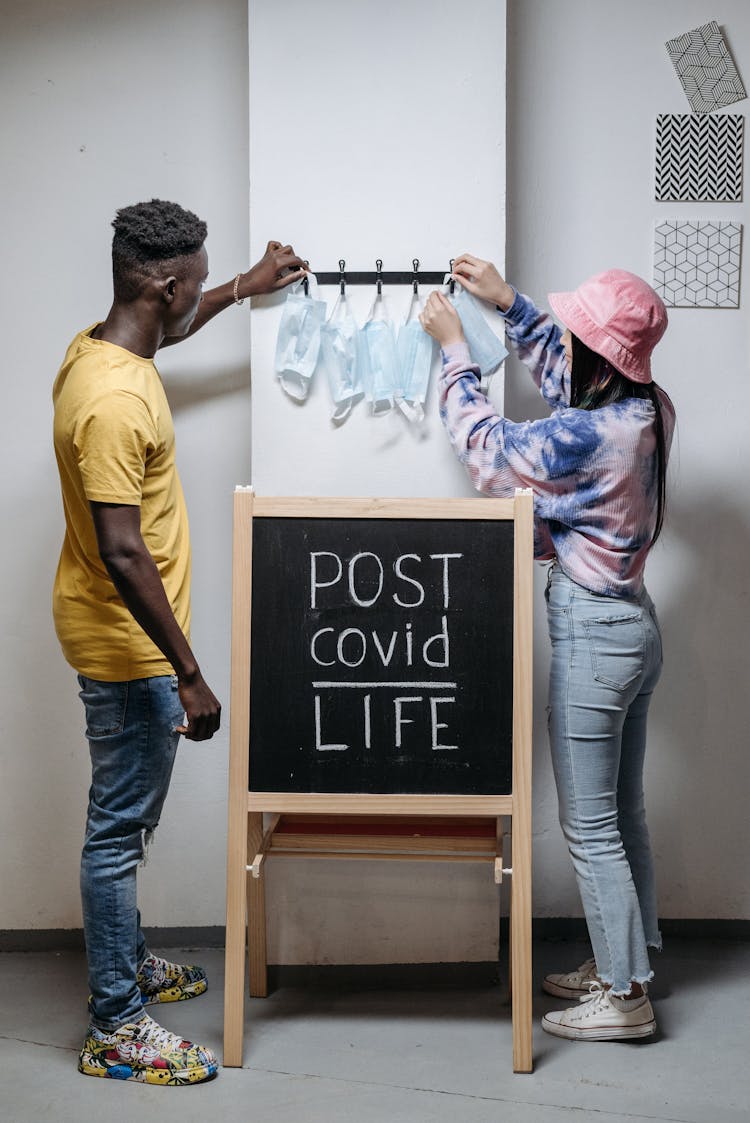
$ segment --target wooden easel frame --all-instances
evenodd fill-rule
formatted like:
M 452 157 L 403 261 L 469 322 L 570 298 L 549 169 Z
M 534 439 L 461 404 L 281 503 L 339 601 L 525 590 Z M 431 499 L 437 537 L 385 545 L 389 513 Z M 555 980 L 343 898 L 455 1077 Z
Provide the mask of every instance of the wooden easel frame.
M 421 499 L 275 498 L 257 497 L 251 488 L 237 487 L 234 497 L 230 728 L 224 1053 L 224 1066 L 241 1067 L 243 1054 L 245 954 L 247 948 L 251 995 L 266 995 L 266 935 L 263 879 L 259 877 L 258 855 L 268 854 L 274 825 L 264 831 L 263 813 L 320 815 L 498 817 L 511 818 L 513 842 L 510 910 L 513 1067 L 516 1072 L 532 1072 L 531 973 L 531 857 L 533 500 L 531 491 L 517 491 L 513 499 Z M 351 795 L 249 791 L 250 665 L 252 577 L 252 517 L 314 518 L 512 520 L 514 525 L 513 751 L 511 795 L 491 796 L 415 795 Z

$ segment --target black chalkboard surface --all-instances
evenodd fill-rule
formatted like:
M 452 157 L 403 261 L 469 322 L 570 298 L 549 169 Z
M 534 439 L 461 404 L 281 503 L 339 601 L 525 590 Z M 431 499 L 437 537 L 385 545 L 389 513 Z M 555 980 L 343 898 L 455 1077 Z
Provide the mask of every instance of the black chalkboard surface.
M 253 792 L 495 795 L 511 793 L 513 714 L 513 599 L 514 521 L 498 519 L 298 518 L 256 516 L 253 520 L 249 790 Z

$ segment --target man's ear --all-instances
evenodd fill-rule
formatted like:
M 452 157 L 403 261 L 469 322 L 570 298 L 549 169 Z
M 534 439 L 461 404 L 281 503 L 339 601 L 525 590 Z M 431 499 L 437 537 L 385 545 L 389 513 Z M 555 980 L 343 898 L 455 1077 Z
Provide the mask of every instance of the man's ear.
M 162 279 L 161 284 L 163 298 L 169 305 L 173 302 L 175 294 L 175 290 L 177 279 L 175 276 L 171 275 L 166 278 Z

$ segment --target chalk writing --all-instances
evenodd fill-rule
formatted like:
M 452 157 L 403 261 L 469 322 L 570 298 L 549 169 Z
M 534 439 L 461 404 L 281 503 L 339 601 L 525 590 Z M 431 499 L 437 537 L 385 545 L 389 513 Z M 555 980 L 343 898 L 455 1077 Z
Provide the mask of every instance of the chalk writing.
M 368 657 L 386 670 L 394 663 L 404 668 L 419 667 L 450 670 L 449 612 L 451 601 L 451 574 L 464 558 L 463 552 L 430 553 L 425 559 L 418 553 L 401 553 L 389 560 L 372 551 L 359 551 L 346 559 L 334 550 L 318 550 L 309 552 L 309 608 L 324 613 L 346 608 L 348 619 L 365 617 L 384 595 L 399 609 L 407 612 L 436 601 L 444 611 L 434 623 L 425 625 L 407 617 L 401 627 L 387 632 L 350 623 L 341 629 L 329 624 L 314 631 L 309 646 L 310 661 L 319 667 L 360 668 Z M 418 685 L 425 693 L 393 696 L 385 722 L 393 744 L 377 746 L 382 750 L 404 750 L 407 739 L 427 738 L 431 751 L 458 750 L 458 743 L 442 744 L 438 732 L 449 728 L 448 720 L 438 720 L 438 707 L 455 703 L 455 696 L 435 697 L 432 692 L 446 689 L 441 683 L 427 680 Z M 410 682 L 398 680 L 359 684 L 347 680 L 316 683 L 313 705 L 315 750 L 319 752 L 346 752 L 351 746 L 323 728 L 321 691 L 385 689 L 395 691 L 412 688 Z M 372 694 L 366 693 L 362 696 L 361 747 L 372 750 Z M 386 581 L 391 572 L 395 581 Z

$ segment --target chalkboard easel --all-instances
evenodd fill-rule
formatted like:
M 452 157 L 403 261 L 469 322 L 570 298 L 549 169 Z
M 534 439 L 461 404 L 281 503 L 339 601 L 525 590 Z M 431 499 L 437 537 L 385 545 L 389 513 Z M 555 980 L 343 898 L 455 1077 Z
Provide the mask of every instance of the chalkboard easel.
M 514 499 L 350 499 L 257 497 L 250 488 L 237 488 L 234 500 L 233 593 L 224 1064 L 242 1065 L 246 950 L 252 995 L 266 995 L 264 868 L 270 858 L 293 857 L 476 861 L 494 862 L 495 881 L 512 872 L 510 904 L 513 1065 L 516 1072 L 531 1072 L 531 724 L 533 500 L 529 491 L 517 491 Z M 512 871 L 503 870 L 502 839 L 507 820 L 513 825 Z

